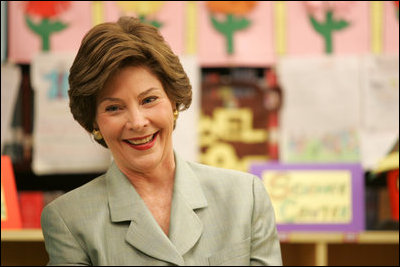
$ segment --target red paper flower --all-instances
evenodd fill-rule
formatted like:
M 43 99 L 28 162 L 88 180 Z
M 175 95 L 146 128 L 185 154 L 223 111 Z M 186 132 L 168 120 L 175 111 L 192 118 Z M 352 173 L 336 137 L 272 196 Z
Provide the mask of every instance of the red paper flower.
M 50 18 L 56 16 L 60 13 L 69 8 L 70 4 L 70 1 L 27 1 L 25 9 L 26 13 L 27 14 L 44 18 Z

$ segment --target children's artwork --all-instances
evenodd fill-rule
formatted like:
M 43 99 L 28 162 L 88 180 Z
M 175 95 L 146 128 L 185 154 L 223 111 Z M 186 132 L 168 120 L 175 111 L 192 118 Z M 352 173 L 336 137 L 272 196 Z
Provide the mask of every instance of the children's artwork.
M 260 163 L 251 165 L 250 172 L 261 178 L 270 197 L 275 211 L 277 226 L 278 231 L 360 231 L 365 230 L 364 187 L 363 171 L 360 164 L 296 164 Z
M 200 109 L 200 76 L 198 63 L 196 56 L 180 56 L 181 63 L 192 85 L 192 101 L 189 109 L 179 113 L 175 128 L 173 132 L 173 142 L 175 151 L 184 158 L 190 161 L 198 161 L 199 151 L 198 132 L 198 128 Z
M 361 74 L 361 93 L 362 109 L 360 125 L 361 127 L 361 149 L 363 166 L 367 169 L 375 169 L 380 159 L 384 157 L 399 137 L 399 55 L 370 55 L 362 57 Z
M 162 34 L 175 53 L 182 54 L 184 49 L 184 11 L 185 3 L 180 1 L 59 1 L 9 1 L 9 57 L 11 61 L 18 63 L 29 64 L 36 54 L 42 51 L 52 51 L 76 53 L 85 34 L 96 24 L 109 21 L 116 22 L 120 16 L 129 15 L 137 16 L 143 21 L 151 24 L 159 28 Z
M 16 65 L 11 63 L 5 63 L 1 65 L 1 152 L 3 152 L 3 147 L 9 136 L 11 131 L 11 123 L 15 106 L 17 99 L 21 81 L 21 72 L 20 67 Z
M 184 52 L 185 18 L 185 1 L 91 1 L 94 2 L 101 2 L 101 8 L 99 8 L 104 15 L 105 21 L 117 21 L 120 16 L 132 16 L 139 17 L 141 20 L 159 28 L 160 32 L 175 53 L 181 56 Z
M 1 229 L 17 229 L 22 228 L 21 214 L 19 205 L 17 192 L 13 168 L 11 160 L 9 156 L 2 155 L 1 158 Z
M 370 52 L 369 5 L 369 1 L 360 1 L 356 2 L 348 1 L 292 1 L 286 3 L 287 15 L 287 54 L 292 55 L 304 55 L 329 54 L 333 53 L 338 54 L 357 54 Z
M 349 1 L 345 2 L 346 3 L 340 2 L 327 1 L 325 2 L 305 1 L 305 5 L 307 13 L 309 20 L 315 31 L 323 37 L 324 41 L 325 53 L 329 54 L 333 52 L 332 41 L 334 31 L 339 31 L 349 26 L 349 22 L 340 17 L 344 13 L 348 13 L 348 10 L 353 3 Z
M 69 69 L 72 64 L 75 55 L 62 53 L 43 53 L 36 56 L 32 62 L 31 71 L 31 79 L 33 88 L 35 92 L 34 107 L 34 119 L 32 169 L 37 175 L 64 173 L 83 173 L 104 172 L 108 167 L 111 160 L 109 151 L 91 139 L 90 134 L 85 131 L 73 118 L 69 108 L 68 90 L 69 88 L 68 81 Z
M 199 20 L 198 49 L 199 59 L 201 66 L 207 67 L 232 65 L 249 66 L 267 66 L 273 62 L 274 56 L 272 22 L 272 2 L 256 1 L 204 1 L 198 3 Z
M 241 30 L 245 29 L 249 27 L 251 23 L 251 21 L 245 17 L 246 14 L 251 12 L 254 8 L 258 1 L 238 1 L 234 2 L 214 1 L 207 1 L 206 4 L 213 27 L 219 32 L 226 38 L 226 50 L 228 54 L 234 54 L 234 48 L 233 37 L 235 32 Z M 218 14 L 222 14 L 221 19 L 217 18 Z
M 268 159 L 268 138 L 267 140 L 268 111 L 264 105 L 264 93 L 257 83 L 257 77 L 254 76 L 253 69 L 243 70 L 239 70 L 231 76 L 232 80 L 228 82 L 224 79 L 223 74 L 211 70 L 209 73 L 204 73 L 204 79 L 202 84 L 201 111 L 199 125 L 200 162 L 214 166 L 245 171 L 247 171 L 250 163 L 252 160 L 264 161 Z
M 117 1 L 117 5 L 120 9 L 121 13 L 127 16 L 135 16 L 139 17 L 142 22 L 147 23 L 156 27 L 159 28 L 164 24 L 157 19 L 158 18 L 153 18 L 159 11 L 162 6 L 164 1 Z
M 87 1 L 9 1 L 9 58 L 12 62 L 29 64 L 34 56 L 41 51 L 52 51 L 77 52 L 81 41 L 84 35 L 93 24 L 88 14 L 91 14 L 91 2 Z
M 360 99 L 360 62 L 358 57 L 344 57 L 320 56 L 322 57 L 283 58 L 279 61 L 277 67 L 278 75 L 284 94 L 283 106 L 280 116 L 280 158 L 284 163 L 303 162 L 360 162 L 359 128 L 361 112 Z

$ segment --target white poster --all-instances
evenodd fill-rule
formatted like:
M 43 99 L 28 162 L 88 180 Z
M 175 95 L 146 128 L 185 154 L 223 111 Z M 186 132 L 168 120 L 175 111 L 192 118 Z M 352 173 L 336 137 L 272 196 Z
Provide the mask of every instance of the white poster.
M 292 58 L 282 58 L 278 63 L 277 68 L 279 80 L 283 91 L 283 104 L 280 116 L 280 128 L 281 132 L 280 149 L 281 161 L 286 162 L 360 162 L 359 135 L 361 110 L 360 99 L 360 67 L 359 60 L 356 56 L 348 57 L 320 56 L 322 57 Z
M 186 160 L 191 161 L 198 161 L 199 148 L 198 139 L 198 122 L 200 110 L 200 68 L 198 64 L 196 56 L 181 56 L 180 59 L 183 67 L 190 80 L 192 87 L 192 103 L 188 110 L 180 112 L 173 135 L 173 143 L 175 151 Z
M 378 163 L 392 148 L 399 137 L 399 55 L 369 55 L 362 58 L 362 103 L 361 132 L 362 136 L 361 141 L 361 149 L 363 160 L 363 166 L 368 169 L 375 169 Z
M 11 124 L 13 116 L 13 114 L 19 91 L 21 82 L 21 71 L 19 66 L 9 63 L 5 63 L 1 65 L 1 150 L 3 153 L 3 147 L 5 142 L 10 135 Z
M 109 150 L 104 148 L 92 139 L 91 135 L 85 131 L 73 117 L 70 111 L 68 93 L 69 86 L 68 81 L 69 69 L 72 64 L 75 55 L 71 54 L 49 53 L 38 54 L 33 60 L 31 67 L 31 76 L 32 86 L 34 90 L 34 114 L 33 147 L 32 169 L 37 175 L 67 173 L 82 173 L 103 172 L 109 167 L 111 157 Z

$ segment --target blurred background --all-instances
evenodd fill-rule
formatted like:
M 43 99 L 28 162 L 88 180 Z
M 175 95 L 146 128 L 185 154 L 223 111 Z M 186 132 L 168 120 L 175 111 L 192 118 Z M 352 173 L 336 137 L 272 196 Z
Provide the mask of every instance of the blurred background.
M 122 15 L 134 16 L 158 28 L 175 53 L 179 56 L 193 86 L 193 101 L 189 110 L 181 113 L 173 136 L 176 152 L 186 159 L 214 166 L 254 173 L 262 179 L 275 207 L 284 265 L 399 265 L 399 182 L 398 178 L 399 160 L 398 148 L 399 126 L 399 1 L 1 1 L 1 128 L 2 180 L 1 204 L 1 265 L 44 265 L 48 261 L 40 228 L 40 216 L 43 206 L 59 196 L 95 178 L 107 169 L 112 159 L 109 151 L 98 145 L 73 119 L 68 106 L 68 78 L 69 70 L 84 34 L 96 24 L 116 20 Z

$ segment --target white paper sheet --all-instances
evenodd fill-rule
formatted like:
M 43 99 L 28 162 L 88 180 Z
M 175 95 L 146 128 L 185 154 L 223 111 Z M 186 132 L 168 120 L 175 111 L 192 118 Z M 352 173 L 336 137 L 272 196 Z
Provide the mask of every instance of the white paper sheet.
M 372 169 L 376 168 L 378 163 L 389 151 L 395 143 L 399 136 L 399 55 L 370 55 L 363 57 L 362 62 L 362 107 L 361 130 L 362 136 L 361 149 L 363 161 L 363 166 L 367 169 Z
M 71 54 L 51 53 L 43 53 L 36 56 L 33 61 L 31 67 L 31 81 L 35 92 L 34 107 L 33 153 L 32 166 L 32 170 L 38 175 L 64 173 L 81 173 L 102 172 L 106 170 L 110 163 L 110 154 L 109 150 L 104 148 L 94 141 L 88 133 L 74 120 L 69 108 L 69 101 L 67 92 L 69 88 L 68 83 L 68 79 L 69 69 L 75 56 Z
M 280 153 L 282 162 L 356 162 L 361 160 L 359 150 L 360 100 L 360 66 L 358 58 L 354 56 L 348 57 L 320 56 L 322 57 L 292 58 L 281 58 L 277 66 L 279 81 L 283 89 L 283 105 L 280 118 L 281 139 L 280 144 Z
M 198 147 L 198 123 L 200 104 L 200 68 L 196 57 L 188 55 L 180 57 L 181 62 L 190 80 L 192 87 L 192 103 L 188 110 L 180 112 L 175 129 L 173 133 L 173 142 L 175 151 L 186 160 L 193 161 L 198 161 L 198 156 L 199 152 Z
M 399 137 L 399 55 L 354 55 L 352 56 L 328 56 L 317 58 L 283 58 L 279 61 L 277 66 L 280 83 L 283 89 L 284 101 L 280 118 L 281 134 L 280 150 L 282 162 L 360 162 L 365 170 L 372 170 L 391 148 Z
M 21 71 L 19 66 L 9 63 L 5 63 L 1 65 L 1 152 L 3 152 L 3 147 L 7 137 L 10 133 L 11 125 L 14 109 L 18 95 L 19 90 L 21 81 Z

